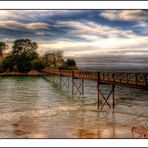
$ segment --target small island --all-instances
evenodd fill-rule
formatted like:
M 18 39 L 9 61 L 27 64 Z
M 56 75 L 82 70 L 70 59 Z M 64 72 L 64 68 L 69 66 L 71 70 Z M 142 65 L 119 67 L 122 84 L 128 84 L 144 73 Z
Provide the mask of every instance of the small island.
M 41 71 L 44 69 L 48 70 L 52 69 L 65 70 L 77 70 L 76 61 L 73 59 L 69 59 L 65 60 L 63 56 L 63 51 L 61 50 L 52 51 L 48 51 L 42 56 L 37 52 L 38 46 L 37 42 L 34 42 L 29 39 L 20 39 L 14 41 L 11 52 L 4 54 L 3 53 L 4 50 L 8 49 L 8 45 L 4 42 L 0 41 L 0 75 L 3 76 L 12 76 L 10 75 L 17 76 L 21 76 L 25 75 L 30 76 L 40 76 L 42 75 Z

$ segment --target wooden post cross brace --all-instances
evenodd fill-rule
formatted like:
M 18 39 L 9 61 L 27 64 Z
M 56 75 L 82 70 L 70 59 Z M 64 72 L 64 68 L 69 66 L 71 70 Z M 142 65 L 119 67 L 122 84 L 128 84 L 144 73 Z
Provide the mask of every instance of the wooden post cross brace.
M 68 89 L 69 92 L 69 78 L 68 76 L 66 80 L 63 80 L 61 77 L 61 85 L 62 83 L 61 88 L 63 88 L 64 87 Z
M 106 104 L 107 104 L 110 109 L 111 107 L 111 106 L 108 101 L 111 95 L 112 95 L 113 106 L 113 110 L 115 106 L 114 99 L 114 87 L 116 86 L 112 85 L 112 88 L 108 96 L 106 98 L 104 95 L 98 87 L 99 95 L 100 93 L 104 100 L 103 106 L 102 104 L 101 111 L 103 109 Z

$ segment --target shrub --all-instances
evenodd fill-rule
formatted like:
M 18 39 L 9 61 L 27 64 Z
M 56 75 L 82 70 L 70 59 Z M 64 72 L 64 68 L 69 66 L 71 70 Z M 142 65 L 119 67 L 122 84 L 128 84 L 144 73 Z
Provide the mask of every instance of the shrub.
M 45 69 L 45 64 L 40 60 L 38 59 L 33 60 L 31 63 L 33 71 L 34 70 L 38 70 L 38 71 L 43 69 L 44 67 Z
M 11 56 L 9 56 L 5 58 L 2 63 L 2 69 L 5 71 L 10 72 L 8 71 L 13 71 L 14 64 L 13 57 Z
M 67 59 L 66 64 L 67 67 L 75 67 L 76 65 L 76 63 L 74 59 Z

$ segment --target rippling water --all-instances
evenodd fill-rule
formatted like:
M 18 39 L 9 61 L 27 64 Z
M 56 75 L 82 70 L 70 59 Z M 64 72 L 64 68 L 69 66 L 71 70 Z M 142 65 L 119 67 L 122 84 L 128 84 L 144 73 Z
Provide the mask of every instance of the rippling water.
M 92 81 L 85 81 L 85 93 L 84 97 L 77 96 L 73 97 L 71 96 L 71 92 L 64 88 L 63 91 L 60 91 L 58 86 L 40 77 L 1 77 L 0 80 L 0 137 L 3 138 L 131 138 L 134 136 L 131 131 L 132 127 L 137 126 L 148 126 L 148 92 L 146 91 L 121 87 L 116 87 L 115 90 L 116 106 L 115 111 L 108 110 L 107 105 L 102 112 L 96 109 L 97 104 L 96 83 Z M 110 86 L 105 85 L 101 87 L 105 95 L 108 95 Z M 110 101 L 111 104 L 111 98 Z

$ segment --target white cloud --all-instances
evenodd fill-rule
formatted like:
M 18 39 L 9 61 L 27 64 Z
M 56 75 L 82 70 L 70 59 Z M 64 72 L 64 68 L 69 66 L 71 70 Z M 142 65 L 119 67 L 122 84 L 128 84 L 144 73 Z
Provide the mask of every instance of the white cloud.
M 70 55 L 77 56 L 83 56 L 92 54 L 97 55 L 111 55 L 116 54 L 114 55 L 123 54 L 127 54 L 125 55 L 137 53 L 138 54 L 144 54 L 148 52 L 147 45 L 148 47 L 148 37 L 146 36 L 141 36 L 136 34 L 131 30 L 123 30 L 119 28 L 111 27 L 94 23 L 95 22 L 79 22 L 71 21 L 61 22 L 61 21 L 57 23 L 60 25 L 67 26 L 72 28 L 67 33 L 68 36 L 72 36 L 84 38 L 90 41 L 88 41 L 82 40 L 84 41 L 68 40 L 62 40 L 50 41 L 47 43 L 41 43 L 40 46 L 41 48 L 46 50 L 51 49 L 61 49 L 65 51 L 65 55 L 68 56 L 72 56 Z
M 46 23 L 39 22 L 27 23 L 29 24 L 25 23 L 21 23 L 17 21 L 0 21 L 0 28 L 3 29 L 5 28 L 6 29 L 16 30 L 23 29 L 33 30 L 38 29 L 47 29 L 48 28 L 48 24 Z
M 101 11 L 100 15 L 110 20 L 122 20 L 127 21 L 131 20 L 140 21 L 148 20 L 148 11 L 142 10 L 106 10 L 102 12 Z
M 2 29 L 6 29 L 17 30 L 21 28 L 21 29 L 25 28 L 25 24 L 17 22 L 18 21 L 0 21 L 0 28 Z
M 26 24 L 26 28 L 29 29 L 48 29 L 48 24 L 46 23 L 35 22 L 33 23 Z
M 0 10 L 0 17 L 6 16 L 5 17 L 10 15 L 10 13 L 6 10 Z
M 85 22 L 87 21 L 83 22 L 69 21 L 65 22 L 59 21 L 58 24 L 61 25 L 65 26 L 70 27 L 73 29 L 69 30 L 68 34 L 73 35 L 84 38 L 90 40 L 96 40 L 102 38 L 112 38 L 116 37 L 120 38 L 123 37 L 121 38 L 127 37 L 125 38 L 130 37 L 132 37 L 134 34 L 132 30 L 123 30 L 119 28 L 107 26 L 99 24 L 97 24 L 93 22 Z
M 35 19 L 43 17 L 50 17 L 58 15 L 63 16 L 68 15 L 66 16 L 70 16 L 72 14 L 76 14 L 81 12 L 85 12 L 82 10 L 70 10 L 72 11 L 66 10 L 20 10 L 22 11 L 18 10 L 0 10 L 0 20 L 6 19 L 7 18 L 14 19 L 19 21 L 22 20 Z
M 42 36 L 46 34 L 42 32 L 41 32 L 36 32 L 35 34 L 39 36 Z

